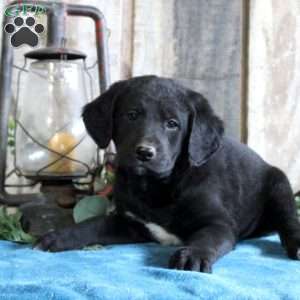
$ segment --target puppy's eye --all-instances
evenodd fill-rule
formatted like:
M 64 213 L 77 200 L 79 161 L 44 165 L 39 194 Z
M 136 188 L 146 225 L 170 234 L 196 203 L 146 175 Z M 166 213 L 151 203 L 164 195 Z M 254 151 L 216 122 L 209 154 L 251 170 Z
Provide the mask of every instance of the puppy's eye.
M 171 130 L 178 129 L 179 125 L 178 121 L 174 119 L 171 119 L 167 121 L 166 126 L 168 129 L 173 129 Z
M 138 117 L 138 112 L 135 110 L 131 110 L 133 111 L 129 111 L 127 114 L 127 118 L 131 121 L 133 121 L 137 119 Z

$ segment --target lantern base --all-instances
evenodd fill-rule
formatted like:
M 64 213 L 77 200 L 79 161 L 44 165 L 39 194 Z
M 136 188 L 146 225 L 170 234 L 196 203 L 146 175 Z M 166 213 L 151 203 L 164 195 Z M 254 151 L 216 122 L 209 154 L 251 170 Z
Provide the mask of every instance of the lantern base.
M 24 231 L 29 233 L 37 238 L 52 230 L 55 230 L 72 225 L 74 223 L 72 215 L 72 209 L 68 209 L 60 207 L 53 198 L 48 195 L 43 194 L 38 196 L 32 201 L 24 204 L 19 207 L 22 213 L 21 224 Z
M 23 174 L 21 175 L 28 179 L 33 181 L 44 182 L 53 182 L 53 181 L 57 182 L 61 182 L 65 183 L 65 182 L 83 178 L 87 178 L 88 174 L 78 173 L 74 173 L 71 175 L 62 173 L 58 173 L 53 175 L 53 171 L 52 173 L 48 175 L 46 174 L 42 175 L 38 175 L 34 172 L 33 171 L 31 175 L 30 173 Z
M 35 195 L 31 195 L 32 201 L 21 205 L 20 209 L 22 213 L 22 225 L 24 230 L 37 237 L 41 236 L 50 231 L 58 229 L 74 224 L 72 213 L 74 213 L 72 209 L 76 203 L 82 197 L 90 193 L 87 191 L 83 191 L 76 189 L 71 181 L 63 181 L 60 180 L 56 181 L 43 181 L 42 184 L 40 193 Z
M 22 218 L 21 220 L 23 229 L 34 236 L 39 237 L 52 230 L 60 229 L 67 226 L 74 224 L 73 217 L 73 211 L 72 209 L 76 203 L 82 197 L 90 193 L 87 191 L 83 191 L 76 189 L 71 181 L 46 181 L 42 182 L 41 192 L 37 194 L 6 195 L 5 200 L 10 203 L 10 206 L 19 206 L 19 208 L 22 213 Z

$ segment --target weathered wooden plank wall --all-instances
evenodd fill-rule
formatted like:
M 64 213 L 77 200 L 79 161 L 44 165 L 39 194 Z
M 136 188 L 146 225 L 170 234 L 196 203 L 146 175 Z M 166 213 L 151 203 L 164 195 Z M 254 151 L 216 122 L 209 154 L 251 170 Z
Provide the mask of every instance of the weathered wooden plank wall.
M 250 56 L 249 67 L 249 121 L 248 125 L 249 137 L 249 145 L 262 155 L 267 161 L 283 169 L 289 176 L 295 191 L 300 190 L 300 67 L 300 0 L 295 0 L 252 0 L 250 10 L 250 47 L 249 52 Z
M 105 14 L 110 32 L 109 45 L 112 81 L 142 74 L 154 74 L 176 78 L 182 83 L 201 92 L 208 97 L 219 114 L 225 119 L 229 134 L 238 138 L 242 135 L 240 129 L 241 43 L 241 10 L 242 0 L 150 0 L 69 0 L 66 2 L 93 5 L 99 8 Z M 249 114 L 248 118 L 249 144 L 267 160 L 287 172 L 295 190 L 300 190 L 300 159 L 299 152 L 300 128 L 299 124 L 300 110 L 299 100 L 300 90 L 300 0 L 250 0 L 249 78 L 248 103 Z M 78 22 L 70 21 L 68 32 L 71 36 L 67 44 L 88 53 L 89 64 L 96 58 L 93 43 L 92 23 L 82 19 Z M 17 50 L 18 58 L 28 49 Z
M 226 122 L 227 134 L 240 138 L 240 100 L 241 74 L 240 70 L 241 52 L 241 0 L 228 1 L 224 0 L 191 0 L 187 1 L 181 0 L 150 1 L 136 0 L 134 47 L 133 74 L 138 75 L 150 73 L 176 78 L 179 82 L 204 94 L 210 101 L 218 113 Z
M 203 93 L 210 100 L 217 111 L 226 121 L 227 134 L 240 138 L 240 100 L 241 74 L 240 70 L 241 52 L 241 0 L 228 1 L 224 0 L 210 1 L 201 1 L 197 0 L 189 1 L 191 5 L 186 5 L 186 1 L 182 0 L 176 0 L 175 5 L 175 32 L 176 42 L 175 47 L 176 63 L 177 61 L 175 76 L 183 83 Z
M 189 0 L 188 4 L 183 0 L 110 0 L 66 0 L 70 3 L 95 5 L 104 13 L 109 31 L 109 45 L 111 72 L 112 81 L 136 75 L 153 74 L 175 78 L 183 84 L 201 92 L 209 99 L 219 114 L 226 120 L 227 129 L 229 134 L 240 138 L 240 54 L 241 50 L 240 33 L 241 0 L 228 0 Z M 70 18 L 67 24 L 67 47 L 76 48 L 88 54 L 88 64 L 92 64 L 96 59 L 94 43 L 94 33 L 91 20 L 84 18 Z M 21 61 L 23 53 L 30 50 L 26 47 L 17 51 L 18 57 L 17 62 Z M 95 94 L 99 91 L 95 90 Z

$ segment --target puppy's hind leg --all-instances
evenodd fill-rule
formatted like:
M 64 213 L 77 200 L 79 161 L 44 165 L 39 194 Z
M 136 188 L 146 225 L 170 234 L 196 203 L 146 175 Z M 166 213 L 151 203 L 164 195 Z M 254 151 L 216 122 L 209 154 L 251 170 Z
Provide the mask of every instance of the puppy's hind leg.
M 289 182 L 285 174 L 280 170 L 278 168 L 272 167 L 269 172 L 267 179 L 268 182 L 266 195 L 269 195 L 266 206 L 267 212 L 274 227 L 279 233 L 282 244 L 290 258 L 300 260 L 300 225 L 297 213 L 296 205 L 293 193 Z

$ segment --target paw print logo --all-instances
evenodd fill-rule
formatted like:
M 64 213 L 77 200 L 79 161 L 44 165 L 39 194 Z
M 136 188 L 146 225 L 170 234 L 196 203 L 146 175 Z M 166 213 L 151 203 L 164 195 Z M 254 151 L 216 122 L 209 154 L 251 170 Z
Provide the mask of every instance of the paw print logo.
M 44 30 L 44 26 L 41 24 L 34 24 L 36 23 L 34 18 L 30 16 L 25 19 L 19 16 L 15 18 L 14 17 L 13 23 L 9 23 L 5 25 L 4 30 L 9 34 L 11 34 L 11 43 L 13 47 L 18 47 L 24 44 L 26 44 L 32 47 L 38 46 L 39 38 L 38 34 L 42 33 Z

